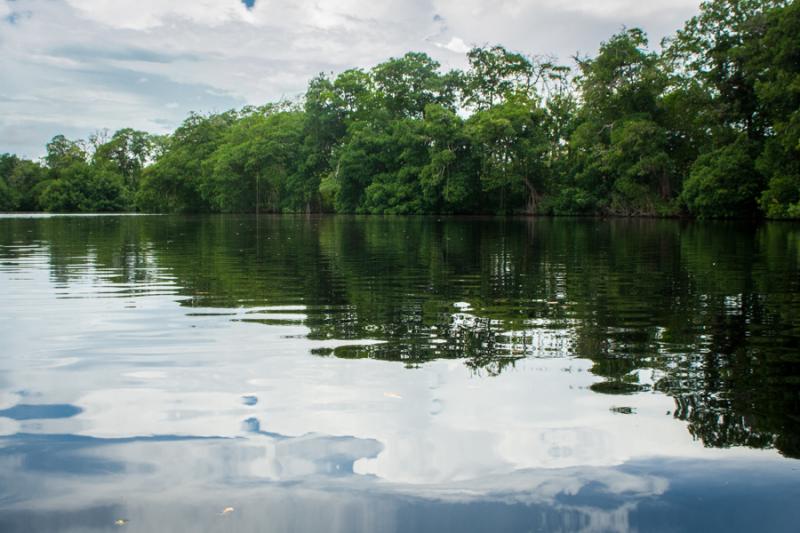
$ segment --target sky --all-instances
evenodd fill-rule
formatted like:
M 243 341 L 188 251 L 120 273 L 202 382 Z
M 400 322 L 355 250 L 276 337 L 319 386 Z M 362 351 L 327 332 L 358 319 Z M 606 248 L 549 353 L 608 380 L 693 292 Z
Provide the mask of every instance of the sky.
M 42 156 L 46 142 L 59 133 L 71 138 L 86 138 L 93 132 L 131 127 L 155 133 L 169 133 L 191 112 L 214 112 L 302 95 L 309 79 L 321 72 L 339 72 L 352 67 L 366 68 L 409 51 L 425 51 L 447 68 L 464 67 L 466 51 L 473 45 L 499 44 L 526 54 L 552 55 L 567 63 L 574 54 L 593 55 L 601 42 L 625 26 L 644 28 L 655 46 L 697 11 L 698 0 L 409 0 L 401 1 L 357 0 L 0 0 L 0 153 L 9 152 L 33 158 Z

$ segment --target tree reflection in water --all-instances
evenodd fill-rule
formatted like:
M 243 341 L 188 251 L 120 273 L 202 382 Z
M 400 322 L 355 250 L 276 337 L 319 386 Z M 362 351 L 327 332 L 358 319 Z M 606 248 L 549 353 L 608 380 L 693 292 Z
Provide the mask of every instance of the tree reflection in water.
M 26 254 L 48 253 L 53 281 L 66 288 L 82 265 L 90 261 L 97 276 L 120 287 L 117 296 L 175 291 L 182 306 L 194 309 L 280 308 L 280 318 L 255 316 L 247 319 L 304 324 L 309 339 L 380 340 L 381 344 L 359 344 L 316 351 L 320 355 L 391 360 L 413 367 L 434 359 L 461 359 L 479 376 L 493 376 L 512 368 L 520 358 L 575 357 L 591 360 L 598 380 L 591 388 L 599 394 L 630 394 L 653 390 L 675 398 L 674 417 L 688 422 L 689 432 L 707 446 L 775 447 L 786 456 L 800 456 L 800 226 L 788 224 L 684 223 L 679 221 L 535 219 L 522 220 L 347 217 L 177 217 L 13 219 L 1 224 L 0 243 L 27 242 L 32 246 L 4 247 L 2 260 L 22 260 Z

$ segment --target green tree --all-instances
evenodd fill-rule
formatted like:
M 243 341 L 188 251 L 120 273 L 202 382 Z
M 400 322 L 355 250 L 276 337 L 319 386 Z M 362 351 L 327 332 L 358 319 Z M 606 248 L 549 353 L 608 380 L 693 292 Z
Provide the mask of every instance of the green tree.
M 401 58 L 393 58 L 376 66 L 372 71 L 378 99 L 391 116 L 397 118 L 421 118 L 426 106 L 437 101 L 438 92 L 441 87 L 441 81 L 438 71 L 440 64 L 423 53 L 409 52 Z
M 8 186 L 4 178 L 0 175 L 0 212 L 16 210 L 18 203 L 12 190 Z
M 208 115 L 191 114 L 167 141 L 165 153 L 152 165 L 145 169 L 136 198 L 136 205 L 144 211 L 167 212 L 202 212 L 210 210 L 209 201 L 200 192 L 201 184 L 208 179 L 208 165 L 204 163 L 214 152 L 222 141 L 228 129 L 234 124 L 238 117 L 238 113 L 231 111 L 225 113 Z
M 136 191 L 139 186 L 139 179 L 144 168 L 151 158 L 154 146 L 150 135 L 146 132 L 125 128 L 114 133 L 109 141 L 99 145 L 96 149 L 93 156 L 93 165 L 106 167 L 122 176 L 124 184 L 131 191 Z
M 15 199 L 16 203 L 15 209 L 22 211 L 37 211 L 41 209 L 39 201 L 39 197 L 43 189 L 49 182 L 47 178 L 47 171 L 39 164 L 30 160 L 18 159 L 8 175 L 7 173 L 5 180 Z
M 291 210 L 298 210 L 306 199 L 304 190 L 291 190 L 290 185 L 298 186 L 289 179 L 296 174 L 299 163 L 303 129 L 303 114 L 298 111 L 273 110 L 268 108 L 256 111 L 240 119 L 230 128 L 222 142 L 208 160 L 210 174 L 200 187 L 202 195 L 215 209 L 225 212 L 246 212 L 261 211 L 280 212 L 284 206 Z
M 339 146 L 347 131 L 346 122 L 347 113 L 340 93 L 333 82 L 322 74 L 310 81 L 304 102 L 303 145 L 297 172 L 291 180 L 296 182 L 291 186 L 301 194 L 299 200 L 306 211 L 332 210 L 334 191 L 327 191 L 325 195 L 320 189 L 324 180 L 328 180 L 327 185 L 331 184 L 330 176 L 333 172 L 333 157 L 335 149 Z
M 672 163 L 667 152 L 667 130 L 650 119 L 632 119 L 619 123 L 612 131 L 606 164 L 616 177 L 611 195 L 609 209 L 612 213 L 627 215 L 669 214 L 669 201 L 673 198 L 672 177 Z M 663 209 L 659 203 L 667 202 Z
M 759 79 L 756 83 L 756 92 L 770 125 L 766 133 L 765 146 L 757 161 L 757 168 L 766 178 L 767 186 L 760 199 L 761 208 L 768 216 L 778 218 L 800 218 L 800 42 L 797 37 L 800 32 L 800 3 L 792 2 L 786 6 L 770 11 L 767 16 L 767 30 L 763 38 L 750 44 L 755 48 L 752 54 L 754 58 L 752 69 L 760 73 Z
M 468 106 L 480 111 L 501 103 L 510 95 L 522 92 L 530 94 L 535 86 L 536 69 L 530 59 L 519 53 L 511 52 L 499 45 L 489 47 L 477 47 L 470 50 L 467 55 L 470 67 L 464 78 L 464 103 Z
M 431 104 L 426 107 L 423 131 L 428 148 L 427 161 L 420 170 L 420 183 L 426 204 L 432 206 L 436 212 L 478 212 L 482 209 L 479 203 L 480 183 L 478 179 L 477 164 L 463 121 L 455 112 L 439 104 Z
M 736 142 L 700 156 L 694 164 L 689 178 L 686 182 L 682 197 L 690 212 L 701 217 L 714 218 L 730 218 L 754 215 L 756 199 L 763 185 L 756 178 L 758 174 L 755 169 L 752 153 L 757 146 L 743 134 Z
M 433 211 L 433 205 L 427 202 L 428 198 L 423 193 L 420 181 L 420 176 L 423 167 L 428 161 L 428 153 L 422 121 L 407 118 L 402 120 L 393 121 L 381 139 L 384 143 L 379 152 L 371 155 L 372 162 L 376 165 L 376 172 L 364 192 L 364 201 L 361 211 L 376 214 L 419 214 Z
M 390 133 L 385 123 L 373 124 L 358 121 L 348 128 L 348 137 L 338 152 L 335 171 L 323 185 L 333 195 L 337 212 L 353 213 L 360 209 L 364 201 L 365 191 L 375 177 L 387 171 L 387 161 L 395 147 L 390 144 Z
M 89 144 L 56 136 L 48 143 L 44 166 L 7 156 L 0 167 L 4 208 L 36 210 L 48 189 L 47 206 L 91 206 L 74 175 L 123 185 L 119 205 L 148 211 L 179 212 L 234 211 L 386 213 L 446 213 L 515 212 L 561 214 L 739 216 L 800 217 L 800 44 L 800 6 L 785 0 L 707 0 L 675 36 L 664 41 L 660 55 L 649 49 L 647 37 L 641 29 L 625 29 L 602 43 L 596 56 L 578 59 L 578 75 L 546 58 L 514 52 L 499 45 L 472 48 L 467 55 L 468 69 L 442 72 L 439 63 L 424 53 L 412 52 L 386 61 L 369 70 L 351 69 L 335 75 L 319 75 L 311 80 L 301 104 L 281 102 L 208 115 L 192 114 L 169 136 L 155 136 L 128 128 L 91 135 Z M 51 188 L 69 174 L 72 180 Z
M 14 171 L 20 160 L 14 155 L 7 154 L 0 154 L 0 212 L 5 211 L 13 211 L 17 209 L 19 201 L 15 190 L 8 184 L 10 176 Z
M 59 179 L 51 181 L 42 192 L 40 201 L 43 209 L 50 212 L 114 212 L 124 210 L 128 204 L 122 179 L 118 174 L 102 169 L 96 169 L 84 162 L 76 162 L 66 167 L 62 167 Z
M 46 152 L 45 161 L 48 167 L 57 175 L 58 171 L 76 163 L 85 162 L 87 159 L 87 154 L 82 141 L 73 141 L 68 139 L 62 135 L 56 135 L 46 146 Z
M 602 44 L 597 58 L 581 60 L 578 82 L 583 102 L 575 128 L 570 138 L 571 180 L 566 180 L 556 210 L 581 212 L 587 210 L 602 211 L 620 215 L 667 214 L 676 190 L 668 144 L 669 134 L 662 124 L 663 116 L 661 101 L 667 82 L 657 55 L 647 49 L 647 36 L 639 29 L 627 29 Z
M 500 192 L 499 210 L 510 211 L 515 207 L 515 196 L 525 198 L 524 210 L 528 213 L 536 213 L 548 178 L 548 155 L 550 147 L 547 134 L 545 113 L 536 100 L 521 92 L 498 105 L 475 113 L 468 121 L 467 131 L 480 162 L 480 178 L 484 190 Z
M 747 66 L 752 61 L 754 49 L 749 44 L 763 36 L 767 26 L 766 13 L 788 3 L 784 0 L 709 0 L 701 4 L 700 13 L 690 19 L 675 37 L 666 41 L 665 56 L 674 70 L 675 79 L 686 84 L 698 83 L 707 93 L 709 99 L 703 104 L 713 108 L 713 116 L 717 121 L 715 135 L 722 136 L 725 130 L 729 130 L 727 141 L 734 142 L 740 132 L 745 132 L 752 141 L 762 137 L 765 129 L 764 117 L 755 90 L 757 79 Z
M 761 207 L 773 216 L 785 214 L 786 180 L 782 170 L 792 166 L 786 161 L 774 165 L 785 131 L 778 134 L 774 124 L 791 112 L 779 105 L 779 100 L 792 105 L 791 91 L 777 100 L 771 98 L 787 89 L 785 73 L 794 67 L 792 53 L 781 55 L 791 49 L 796 31 L 796 21 L 793 34 L 791 18 L 782 8 L 789 3 L 779 0 L 710 0 L 702 4 L 698 15 L 691 18 L 675 37 L 666 42 L 665 57 L 673 70 L 673 83 L 679 106 L 674 109 L 691 128 L 682 131 L 700 157 L 689 166 L 691 175 L 684 197 L 690 209 L 702 209 L 702 216 L 753 216 L 759 211 L 756 199 L 761 198 Z M 739 161 L 751 174 L 747 177 L 738 172 L 728 178 L 722 190 L 713 190 L 709 185 L 723 179 L 710 170 L 716 167 L 726 168 L 731 160 Z M 763 174 L 775 176 L 771 192 L 763 193 L 766 183 Z M 765 78 L 780 85 L 778 92 L 774 92 Z M 752 198 L 743 199 L 742 194 L 752 194 Z M 738 147 L 742 153 L 732 153 Z M 708 199 L 697 195 L 708 194 Z

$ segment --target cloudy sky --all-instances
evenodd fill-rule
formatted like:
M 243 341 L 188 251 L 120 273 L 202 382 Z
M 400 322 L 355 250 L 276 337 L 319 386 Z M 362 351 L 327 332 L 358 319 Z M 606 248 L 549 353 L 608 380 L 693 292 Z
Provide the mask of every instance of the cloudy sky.
M 0 152 L 13 152 L 33 158 L 42 155 L 45 142 L 60 132 L 72 138 L 84 138 L 96 130 L 132 127 L 162 134 L 174 129 L 189 111 L 218 111 L 302 94 L 308 79 L 319 72 L 336 72 L 353 67 L 367 67 L 410 50 L 425 51 L 449 68 L 464 65 L 464 52 L 473 44 L 498 44 L 530 54 L 553 54 L 566 61 L 577 52 L 591 55 L 604 39 L 625 25 L 645 28 L 654 43 L 677 28 L 696 11 L 698 0 L 409 0 L 401 1 L 357 0 L 0 0 Z

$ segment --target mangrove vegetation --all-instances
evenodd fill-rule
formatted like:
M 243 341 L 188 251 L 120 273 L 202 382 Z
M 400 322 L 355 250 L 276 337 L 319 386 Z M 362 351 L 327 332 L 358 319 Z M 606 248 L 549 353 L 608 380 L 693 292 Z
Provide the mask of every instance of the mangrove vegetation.
M 40 162 L 7 154 L 0 156 L 0 211 L 99 212 L 327 212 L 383 214 L 525 214 L 800 218 L 800 2 L 775 0 L 710 0 L 676 33 L 653 48 L 642 29 L 624 28 L 601 44 L 595 57 L 574 57 L 574 66 L 561 65 L 546 56 L 528 55 L 497 46 L 474 47 L 467 55 L 467 69 L 446 71 L 425 53 L 410 52 L 366 70 L 356 69 L 312 78 L 303 98 L 217 113 L 192 113 L 171 135 L 161 136 L 131 129 L 95 134 L 85 141 L 54 137 Z

